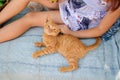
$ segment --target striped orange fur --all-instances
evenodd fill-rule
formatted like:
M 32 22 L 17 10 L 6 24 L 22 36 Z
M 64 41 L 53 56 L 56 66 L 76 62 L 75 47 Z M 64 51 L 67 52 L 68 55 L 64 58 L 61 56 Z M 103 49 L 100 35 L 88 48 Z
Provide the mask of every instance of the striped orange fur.
M 38 58 L 36 57 L 42 56 L 46 54 L 51 54 L 57 52 L 64 56 L 67 60 L 69 64 L 69 66 L 63 67 L 60 68 L 61 73 L 62 72 L 65 72 L 74 70 L 78 69 L 78 63 L 79 59 L 84 57 L 88 51 L 92 50 L 98 47 L 101 41 L 102 40 L 98 37 L 95 43 L 89 46 L 84 45 L 79 39 L 71 35 L 63 34 L 58 34 L 60 33 L 60 29 L 58 25 L 53 22 L 49 19 L 47 19 L 45 24 L 44 27 L 43 42 L 36 42 L 35 45 L 41 47 L 41 46 L 45 46 L 47 47 L 43 49 L 35 52 L 34 51 L 33 58 Z

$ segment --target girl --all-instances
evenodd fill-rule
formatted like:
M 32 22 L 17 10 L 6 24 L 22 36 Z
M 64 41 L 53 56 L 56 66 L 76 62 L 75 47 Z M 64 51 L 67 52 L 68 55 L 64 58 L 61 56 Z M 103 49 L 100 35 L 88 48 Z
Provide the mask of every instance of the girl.
M 40 3 L 50 8 L 54 9 L 58 9 L 58 4 L 59 4 L 59 10 L 55 10 L 40 12 L 30 12 L 20 19 L 13 22 L 7 25 L 0 29 L 0 42 L 2 42 L 10 40 L 15 38 L 19 36 L 29 29 L 35 26 L 43 26 L 47 16 L 50 16 L 53 21 L 58 24 L 59 24 L 61 29 L 63 33 L 68 34 L 70 34 L 79 38 L 89 38 L 101 36 L 108 31 L 111 27 L 116 21 L 120 16 L 120 0 L 80 0 L 59 0 L 59 3 L 55 2 L 57 3 L 51 3 L 47 0 L 12 0 L 0 13 L 0 24 L 1 24 L 9 19 L 20 12 L 20 11 L 24 9 L 30 1 L 35 1 Z

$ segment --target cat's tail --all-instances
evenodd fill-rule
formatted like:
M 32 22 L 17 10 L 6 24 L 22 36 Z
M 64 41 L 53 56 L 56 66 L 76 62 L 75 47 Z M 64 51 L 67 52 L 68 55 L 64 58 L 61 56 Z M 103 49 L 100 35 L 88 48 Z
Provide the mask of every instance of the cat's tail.
M 93 44 L 89 46 L 84 47 L 86 48 L 86 52 L 87 51 L 93 50 L 98 47 L 101 42 L 101 38 L 99 37 L 97 37 L 96 40 L 97 41 Z

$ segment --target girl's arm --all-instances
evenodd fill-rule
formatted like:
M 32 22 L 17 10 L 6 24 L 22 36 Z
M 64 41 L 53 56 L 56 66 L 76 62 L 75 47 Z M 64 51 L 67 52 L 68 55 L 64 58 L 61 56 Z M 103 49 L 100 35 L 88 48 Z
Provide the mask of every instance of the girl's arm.
M 61 27 L 62 32 L 66 34 L 70 34 L 79 38 L 91 38 L 101 36 L 107 31 L 110 29 L 110 28 L 120 16 L 120 8 L 116 9 L 118 10 L 113 11 L 109 10 L 105 17 L 103 18 L 99 25 L 95 27 L 90 29 L 77 31 L 73 31 L 69 30 L 66 26 Z

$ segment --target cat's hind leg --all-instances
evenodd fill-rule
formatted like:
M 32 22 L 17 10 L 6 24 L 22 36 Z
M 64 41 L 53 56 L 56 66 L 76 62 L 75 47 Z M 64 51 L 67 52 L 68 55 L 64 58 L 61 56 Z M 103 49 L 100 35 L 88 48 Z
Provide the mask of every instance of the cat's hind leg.
M 51 47 L 47 47 L 44 49 L 40 50 L 33 53 L 32 57 L 35 58 L 36 58 L 40 56 L 47 55 L 45 54 L 50 54 L 56 52 L 56 50 Z
M 72 71 L 78 69 L 78 59 L 76 57 L 76 59 L 72 57 L 73 58 L 69 58 L 67 59 L 70 65 L 65 67 L 61 67 L 60 70 L 61 72 L 65 72 Z
M 34 44 L 36 45 L 34 46 L 41 47 L 46 45 L 42 42 L 35 42 Z

